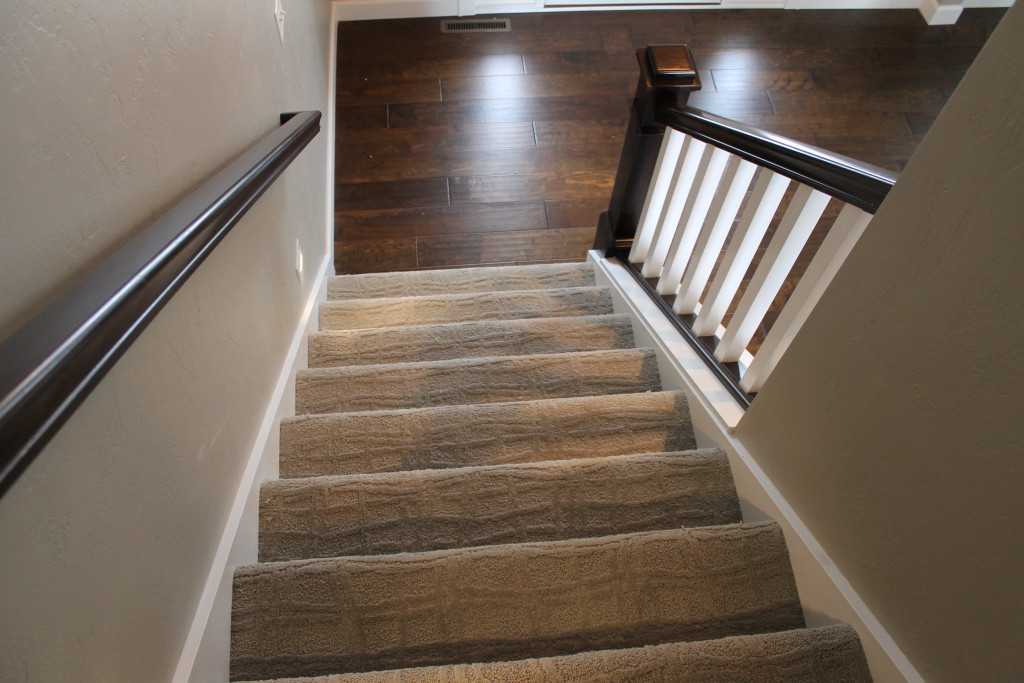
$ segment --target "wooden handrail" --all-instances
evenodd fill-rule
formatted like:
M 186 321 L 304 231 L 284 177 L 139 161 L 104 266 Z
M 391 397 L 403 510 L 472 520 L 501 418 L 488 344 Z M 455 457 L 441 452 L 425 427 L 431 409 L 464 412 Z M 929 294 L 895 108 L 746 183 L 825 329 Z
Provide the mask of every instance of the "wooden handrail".
M 319 132 L 321 115 L 318 110 L 281 115 L 281 126 L 265 136 L 217 174 L 126 243 L 0 345 L 0 495 L 5 493 L 164 305 L 253 204 Z
M 687 106 L 677 108 L 657 108 L 655 118 L 660 123 L 727 151 L 873 214 L 878 208 L 898 178 L 896 173 L 776 134 Z

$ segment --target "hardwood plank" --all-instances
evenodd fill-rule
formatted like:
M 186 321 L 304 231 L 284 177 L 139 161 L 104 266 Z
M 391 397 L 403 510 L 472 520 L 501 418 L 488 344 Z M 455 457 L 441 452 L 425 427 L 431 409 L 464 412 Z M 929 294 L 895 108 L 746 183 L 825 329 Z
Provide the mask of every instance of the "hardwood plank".
M 503 232 L 475 234 L 430 236 L 419 238 L 419 267 L 438 267 L 467 264 L 477 264 L 562 259 L 582 260 L 592 244 L 595 232 L 593 228 L 580 229 Z
M 609 71 L 633 71 L 635 83 L 638 71 L 635 49 L 614 52 L 598 49 L 590 50 L 564 51 L 560 52 L 550 51 L 525 53 L 523 57 L 526 74 L 574 74 Z
M 390 127 L 431 126 L 451 124 L 471 124 L 563 120 L 592 120 L 621 119 L 625 123 L 628 116 L 629 100 L 622 98 L 592 96 L 568 98 L 552 97 L 517 99 L 476 100 L 415 104 L 397 104 L 390 107 Z
M 457 206 L 451 206 L 360 211 L 338 211 L 335 216 L 335 233 L 338 240 L 355 240 L 377 238 L 398 238 L 411 235 L 424 236 L 428 235 L 547 229 L 548 221 L 543 202 L 518 202 L 510 203 L 469 204 Z
M 415 102 L 437 102 L 441 100 L 439 78 L 428 79 L 389 81 L 368 78 L 359 81 L 340 83 L 337 89 L 336 99 L 339 106 L 346 106 Z
M 522 175 L 463 176 L 451 178 L 451 194 L 452 204 L 486 203 L 542 199 L 549 200 L 598 198 L 608 203 L 615 175 L 614 170 L 607 172 L 584 172 L 565 174 L 542 173 Z
M 700 91 L 691 94 L 688 103 L 692 106 L 713 113 L 730 118 L 743 115 L 760 114 L 770 114 L 776 112 L 767 92 L 763 91 L 743 92 L 708 92 Z
M 521 75 L 441 79 L 443 101 L 519 98 L 592 96 L 603 96 L 621 98 L 630 98 L 635 88 L 637 76 L 635 69 L 594 73 Z
M 396 180 L 377 182 L 351 183 L 342 182 L 335 185 L 335 211 L 384 209 L 418 207 L 445 206 L 449 204 L 448 179 L 444 177 L 407 180 Z
M 621 146 L 625 136 L 626 128 L 624 121 L 611 120 L 607 121 L 591 121 L 583 124 L 573 121 L 539 121 L 534 123 L 537 145 L 541 147 L 565 147 L 583 145 L 606 145 L 613 144 Z
M 418 267 L 416 237 L 406 237 L 395 239 L 345 240 L 336 242 L 334 252 L 336 272 L 340 274 L 351 274 L 373 272 L 384 272 L 408 269 Z
M 596 228 L 600 214 L 608 209 L 608 202 L 598 198 L 594 199 L 562 200 L 546 200 L 548 226 L 552 229 L 583 228 Z
M 855 134 L 893 136 L 905 135 L 909 132 L 906 120 L 902 114 L 893 112 L 833 112 L 829 116 L 811 117 L 799 114 L 753 115 L 739 115 L 731 118 L 785 136 L 813 143 L 815 135 L 842 135 L 846 133 Z
M 745 91 L 798 91 L 807 90 L 816 86 L 811 77 L 811 72 L 806 69 L 758 69 L 754 70 L 736 69 L 715 69 L 711 71 L 714 85 L 718 92 Z
M 346 182 L 371 182 L 409 178 L 431 178 L 444 175 L 475 176 L 542 173 L 569 173 L 583 171 L 614 171 L 621 153 L 621 143 L 570 147 L 518 148 L 491 150 L 485 155 L 475 150 L 448 150 L 432 154 L 355 156 L 344 154 L 337 160 L 340 177 Z
M 387 105 L 364 105 L 362 106 L 338 106 L 336 110 L 336 125 L 338 132 L 343 134 L 347 132 L 363 129 L 386 128 L 388 124 Z
M 823 91 L 787 92 L 771 93 L 771 100 L 778 114 L 799 114 L 809 118 L 813 115 L 819 115 L 837 110 L 846 111 L 881 111 L 885 112 L 924 111 L 938 111 L 943 105 L 945 101 L 938 89 L 888 89 L 878 90 L 831 92 Z
M 524 74 L 523 55 L 518 52 L 480 55 L 469 59 L 463 56 L 448 55 L 430 60 L 410 59 L 403 51 L 396 54 L 376 55 L 371 59 L 342 50 L 339 54 L 338 83 L 356 83 L 366 80 L 401 81 L 472 76 L 494 76 Z
M 376 155 L 401 155 L 434 154 L 451 150 L 484 150 L 508 148 L 536 147 L 536 138 L 532 121 L 506 123 L 450 125 L 446 126 L 395 128 L 362 131 L 356 136 L 349 136 L 337 140 L 337 158 Z

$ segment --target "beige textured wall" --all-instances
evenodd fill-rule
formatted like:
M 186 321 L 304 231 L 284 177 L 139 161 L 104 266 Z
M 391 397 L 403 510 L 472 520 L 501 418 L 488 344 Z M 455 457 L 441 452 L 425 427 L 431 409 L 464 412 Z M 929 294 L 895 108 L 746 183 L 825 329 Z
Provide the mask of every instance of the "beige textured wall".
M 0 679 L 7 681 L 159 681 L 171 678 L 235 491 L 316 270 L 326 256 L 326 135 L 320 135 L 202 266 L 0 504 Z M 179 2 L 86 0 L 51 2 L 8 0 L 0 9 L 0 232 L 0 337 L 10 332 L 133 233 L 273 127 L 281 111 L 326 108 L 330 5 L 322 0 L 286 0 L 286 41 L 278 41 L 271 0 L 183 0 Z M 305 280 L 293 271 L 296 238 L 305 251 Z
M 1024 6 L 1016 5 L 1008 13 L 920 147 L 903 176 L 736 432 L 928 682 L 1017 681 L 1024 679 L 1024 527 L 1020 517 L 1024 491 L 1024 107 Z

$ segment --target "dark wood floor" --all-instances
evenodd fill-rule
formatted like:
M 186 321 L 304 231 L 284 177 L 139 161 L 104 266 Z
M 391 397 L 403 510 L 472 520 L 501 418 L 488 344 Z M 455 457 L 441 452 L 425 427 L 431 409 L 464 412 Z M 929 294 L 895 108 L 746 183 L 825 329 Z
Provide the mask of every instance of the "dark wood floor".
M 337 83 L 336 268 L 341 273 L 582 259 L 590 245 L 599 213 L 606 207 L 636 76 L 635 48 L 649 44 L 688 42 L 701 71 L 704 89 L 689 98 L 692 105 L 886 167 L 901 170 L 1000 18 L 1004 10 L 967 10 L 955 26 L 927 27 L 916 10 L 850 11 L 715 10 L 707 11 L 592 12 L 511 15 L 512 30 L 506 33 L 440 34 L 438 18 L 340 23 Z

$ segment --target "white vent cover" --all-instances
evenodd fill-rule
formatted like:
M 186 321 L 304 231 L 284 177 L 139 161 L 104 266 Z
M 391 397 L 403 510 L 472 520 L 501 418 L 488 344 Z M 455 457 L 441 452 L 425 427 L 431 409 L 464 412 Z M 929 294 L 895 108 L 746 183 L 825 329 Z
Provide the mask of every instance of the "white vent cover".
M 510 19 L 504 19 L 474 20 L 441 20 L 441 33 L 467 33 L 490 32 L 506 32 L 510 31 Z

